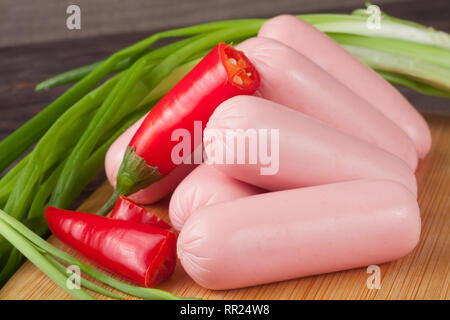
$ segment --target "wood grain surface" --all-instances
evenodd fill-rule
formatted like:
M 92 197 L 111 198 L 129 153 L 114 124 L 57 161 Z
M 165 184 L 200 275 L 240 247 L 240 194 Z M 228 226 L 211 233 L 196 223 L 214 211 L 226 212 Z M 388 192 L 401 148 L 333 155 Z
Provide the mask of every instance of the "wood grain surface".
M 441 114 L 425 114 L 426 118 L 431 128 L 433 140 L 433 146 L 429 155 L 420 164 L 416 174 L 419 188 L 418 201 L 421 209 L 422 231 L 419 244 L 410 254 L 398 260 L 380 265 L 381 271 L 381 288 L 369 290 L 366 285 L 367 277 L 366 268 L 362 268 L 322 275 L 235 290 L 215 291 L 204 289 L 193 282 L 178 263 L 174 276 L 168 281 L 158 287 L 181 296 L 200 297 L 207 299 L 449 299 L 450 267 L 449 235 L 450 205 L 450 116 Z M 28 261 L 10 280 L 0 292 L 0 299 L 70 299 L 70 296 L 57 286 Z M 113 190 L 105 183 L 78 209 L 89 212 L 97 210 Z M 163 218 L 167 219 L 168 197 L 159 203 L 148 207 Z M 72 252 L 53 237 L 50 241 L 65 250 Z

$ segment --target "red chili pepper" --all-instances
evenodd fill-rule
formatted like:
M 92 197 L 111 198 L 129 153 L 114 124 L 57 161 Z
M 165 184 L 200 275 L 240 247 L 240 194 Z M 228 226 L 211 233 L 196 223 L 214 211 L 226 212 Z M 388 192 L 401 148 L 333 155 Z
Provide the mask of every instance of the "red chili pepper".
M 120 196 L 110 216 L 111 219 L 131 221 L 134 222 L 151 225 L 165 229 L 171 229 L 171 226 L 163 220 L 154 214 L 150 212 L 143 207 L 138 205 L 131 200 L 123 196 Z
M 176 263 L 176 235 L 171 231 L 150 225 L 141 224 L 129 221 L 117 220 L 86 213 L 64 210 L 47 206 L 45 216 L 50 229 L 57 238 L 103 268 L 115 273 L 146 287 L 154 286 L 161 281 L 169 278 L 173 273 Z
M 259 86 L 260 82 L 259 76 L 256 70 L 244 53 L 235 49 L 230 45 L 219 43 L 170 91 L 162 98 L 145 119 L 130 142 L 119 170 L 115 192 L 111 198 L 98 213 L 104 215 L 112 208 L 119 195 L 128 195 L 148 186 L 171 172 L 177 165 L 171 160 L 172 148 L 179 143 L 170 139 L 175 129 L 185 129 L 194 137 L 194 121 L 200 121 L 202 126 L 202 132 L 209 118 L 217 107 L 226 100 L 237 95 L 249 95 L 254 93 Z M 201 142 L 201 137 L 198 142 L 191 138 L 191 150 L 193 151 Z

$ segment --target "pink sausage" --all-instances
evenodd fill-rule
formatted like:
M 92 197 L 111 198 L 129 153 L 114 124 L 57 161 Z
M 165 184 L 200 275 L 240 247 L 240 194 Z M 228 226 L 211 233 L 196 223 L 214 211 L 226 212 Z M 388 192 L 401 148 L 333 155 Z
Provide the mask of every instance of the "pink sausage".
M 182 164 L 174 170 L 173 170 L 171 174 L 158 181 L 145 189 L 141 190 L 130 196 L 130 199 L 140 204 L 150 204 L 158 201 L 175 189 L 175 188 L 183 178 L 187 176 L 195 167 L 195 165 Z M 126 148 L 134 134 L 137 130 L 145 117 L 144 116 L 124 132 L 110 147 L 105 158 L 105 169 L 108 180 L 113 187 L 115 187 L 117 174 L 125 152 Z
M 222 203 L 200 209 L 187 221 L 178 238 L 177 249 L 182 266 L 195 282 L 208 289 L 230 289 L 255 285 L 383 263 L 404 256 L 414 248 L 419 240 L 421 225 L 419 208 L 414 196 L 404 187 L 394 182 L 379 180 L 360 180 L 341 183 L 262 194 Z
M 191 172 L 178 186 L 175 190 L 171 198 L 169 208 L 169 214 L 172 225 L 177 231 L 181 230 L 184 224 L 190 216 L 192 212 L 202 207 L 218 203 L 261 193 L 263 190 L 227 176 L 213 167 L 203 163 Z
M 417 188 L 414 174 L 401 159 L 377 147 L 332 128 L 317 120 L 268 100 L 252 96 L 239 96 L 227 100 L 218 107 L 210 118 L 204 136 L 204 144 L 207 161 L 227 175 L 267 190 L 281 190 L 361 179 L 380 179 L 393 180 L 406 186 L 412 193 L 416 194 Z M 271 145 L 249 152 L 267 139 Z M 260 155 L 266 151 L 275 152 L 271 160 Z M 244 139 L 248 140 L 243 151 L 239 150 L 238 139 L 241 143 Z M 248 138 L 253 133 L 260 141 Z M 264 129 L 269 133 L 266 138 L 262 135 Z M 279 146 L 275 148 L 270 151 L 271 146 Z M 253 140 L 252 147 L 248 141 Z M 250 161 L 253 154 L 253 163 Z
M 306 22 L 294 16 L 286 15 L 281 15 L 267 21 L 259 31 L 258 36 L 275 39 L 293 48 L 323 68 L 334 77 L 370 103 L 405 131 L 415 144 L 418 155 L 421 159 L 427 154 L 431 146 L 431 135 L 425 120 L 397 90 L 375 72 L 353 56 L 329 37 Z
M 271 39 L 258 37 L 250 39 L 238 45 L 237 48 L 244 51 L 258 70 L 261 80 L 261 84 L 258 93 L 264 98 L 286 106 L 320 120 L 337 129 L 375 145 L 398 156 L 406 162 L 413 171 L 417 168 L 418 157 L 414 144 L 404 131 L 367 102 L 310 60 L 291 48 L 277 41 Z

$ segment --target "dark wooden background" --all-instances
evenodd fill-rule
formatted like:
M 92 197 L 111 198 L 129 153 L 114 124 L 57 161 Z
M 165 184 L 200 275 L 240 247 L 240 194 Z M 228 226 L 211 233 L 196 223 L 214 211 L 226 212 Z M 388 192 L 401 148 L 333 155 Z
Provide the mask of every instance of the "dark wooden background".
M 194 0 L 80 0 L 76 1 L 56 0 L 0 0 L 0 140 L 22 124 L 60 95 L 68 86 L 43 92 L 35 93 L 33 89 L 37 83 L 57 73 L 96 61 L 159 30 L 221 19 L 252 17 L 268 17 L 282 13 L 313 13 L 322 12 L 349 13 L 354 9 L 364 7 L 364 1 L 352 0 L 335 1 L 331 0 Z M 450 33 L 450 0 L 425 1 L 421 0 L 386 0 L 384 1 L 372 1 L 388 14 L 415 21 Z M 406 89 L 400 89 L 420 111 L 435 112 L 450 112 L 450 100 L 425 96 Z M 65 22 L 67 16 L 65 12 L 68 4 L 78 4 L 81 8 L 81 30 L 67 30 Z M 104 177 L 100 176 L 87 192 L 91 191 Z
M 2 33 L 0 39 L 0 47 L 31 43 L 40 43 L 47 41 L 81 38 L 92 36 L 137 32 L 147 32 L 155 30 L 223 19 L 251 17 L 269 17 L 280 13 L 333 12 L 348 12 L 359 7 L 363 7 L 366 0 L 125 0 L 0 0 L 0 29 Z M 449 0 L 373 0 L 372 2 L 378 5 L 383 9 L 419 22 L 432 23 L 435 28 L 442 28 L 448 27 Z M 76 4 L 80 6 L 82 15 L 82 29 L 77 31 L 70 31 L 65 27 L 66 9 L 69 4 Z

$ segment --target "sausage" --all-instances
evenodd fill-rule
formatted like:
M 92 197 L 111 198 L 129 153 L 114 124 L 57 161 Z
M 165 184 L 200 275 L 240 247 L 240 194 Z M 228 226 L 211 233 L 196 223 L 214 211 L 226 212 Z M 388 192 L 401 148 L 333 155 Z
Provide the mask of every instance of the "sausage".
M 390 181 L 376 180 L 359 180 L 354 181 L 268 193 L 238 199 L 202 208 L 194 213 L 186 223 L 179 236 L 177 244 L 177 253 L 183 267 L 193 280 L 202 286 L 210 289 L 230 289 L 255 285 L 383 263 L 404 256 L 414 248 L 419 240 L 421 225 L 419 209 L 414 195 L 401 185 Z
M 237 96 L 222 103 L 211 116 L 204 133 L 204 144 L 206 160 L 227 175 L 267 190 L 280 190 L 360 179 L 383 179 L 396 181 L 404 185 L 413 193 L 418 193 L 414 174 L 401 159 L 375 146 L 330 127 L 322 122 L 263 98 L 251 96 Z M 271 156 L 263 156 L 270 149 Z M 268 142 L 266 147 L 264 141 Z
M 185 177 L 197 166 L 193 164 L 181 164 L 167 176 L 152 184 L 152 185 L 129 196 L 130 199 L 140 204 L 150 204 L 158 201 L 175 189 L 181 180 Z M 144 116 L 129 128 L 120 136 L 116 140 L 110 147 L 105 158 L 105 169 L 107 178 L 110 184 L 115 188 L 117 174 L 123 158 L 126 149 L 131 139 L 145 118 Z
M 169 214 L 171 222 L 175 230 L 180 231 L 192 212 L 202 207 L 218 203 L 261 193 L 263 190 L 232 178 L 215 169 L 214 167 L 203 163 L 191 172 L 178 186 L 175 190 L 171 198 L 169 206 Z
M 266 38 L 257 37 L 248 40 L 238 45 L 237 48 L 244 51 L 258 70 L 261 80 L 261 84 L 258 90 L 260 96 L 267 99 L 289 107 L 320 120 L 337 129 L 375 145 L 396 155 L 405 161 L 413 171 L 417 168 L 418 157 L 414 144 L 402 129 L 363 99 L 327 73 L 326 71 L 293 49 L 277 41 Z
M 294 16 L 282 15 L 273 18 L 264 23 L 257 36 L 275 39 L 293 48 L 320 66 L 338 80 L 370 103 L 405 131 L 414 143 L 419 157 L 424 158 L 431 146 L 431 135 L 428 126 L 423 118 L 414 108 L 397 90 L 374 71 L 357 59 L 332 39 L 306 22 Z

